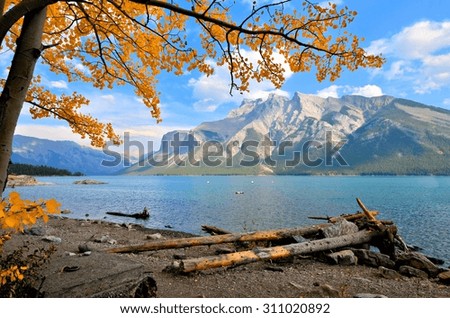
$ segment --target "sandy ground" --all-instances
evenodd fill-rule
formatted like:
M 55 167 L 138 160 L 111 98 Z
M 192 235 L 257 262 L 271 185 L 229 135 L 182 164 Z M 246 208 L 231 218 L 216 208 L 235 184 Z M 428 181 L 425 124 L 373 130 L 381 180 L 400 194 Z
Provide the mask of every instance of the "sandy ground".
M 95 285 L 100 283 L 99 277 L 109 277 L 110 281 L 131 280 L 135 279 L 134 275 L 151 275 L 157 283 L 156 297 L 271 297 L 275 298 L 300 297 L 354 297 L 359 294 L 383 295 L 389 297 L 450 297 L 450 287 L 439 283 L 436 279 L 411 278 L 402 276 L 391 278 L 384 277 L 379 269 L 356 265 L 348 266 L 330 265 L 311 257 L 298 257 L 280 262 L 262 262 L 227 268 L 214 269 L 191 274 L 179 274 L 163 271 L 177 258 L 213 255 L 218 248 L 234 248 L 234 245 L 209 246 L 148 252 L 136 254 L 112 254 L 105 252 L 112 247 L 148 242 L 148 236 L 159 232 L 164 238 L 187 237 L 189 234 L 163 230 L 147 229 L 131 224 L 115 224 L 102 221 L 78 220 L 58 217 L 37 226 L 37 231 L 31 234 L 19 234 L 6 244 L 5 249 L 10 250 L 25 244 L 31 250 L 41 247 L 55 246 L 56 250 L 48 264 L 43 268 L 41 274 L 46 278 L 43 287 L 46 296 L 57 297 L 85 297 L 95 295 Z M 61 239 L 60 243 L 47 242 L 42 239 L 46 236 L 54 236 Z M 80 256 L 79 246 L 85 245 L 90 251 L 87 256 Z M 106 296 L 126 297 L 126 294 L 114 293 Z M 64 268 L 74 268 L 73 272 L 65 271 Z

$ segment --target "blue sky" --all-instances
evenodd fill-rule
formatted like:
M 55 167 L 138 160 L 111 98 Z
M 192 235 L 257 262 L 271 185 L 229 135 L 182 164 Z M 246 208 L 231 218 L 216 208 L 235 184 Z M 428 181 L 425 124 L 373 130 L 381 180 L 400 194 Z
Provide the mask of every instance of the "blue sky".
M 383 53 L 387 61 L 381 70 L 363 69 L 353 72 L 344 72 L 340 79 L 334 82 L 316 82 L 314 74 L 287 74 L 288 80 L 278 93 L 290 96 L 297 91 L 304 93 L 337 97 L 352 94 L 356 94 L 368 96 L 389 95 L 406 98 L 427 104 L 450 109 L 450 1 L 444 0 L 336 0 L 337 5 L 345 5 L 359 13 L 348 29 L 366 40 L 361 45 L 372 53 Z M 133 139 L 144 141 L 151 140 L 158 144 L 163 133 L 176 129 L 190 129 L 205 121 L 212 121 L 225 117 L 230 110 L 239 106 L 243 98 L 256 98 L 263 97 L 275 90 L 270 83 L 253 84 L 249 94 L 230 96 L 228 92 L 229 77 L 225 69 L 218 68 L 212 77 L 207 78 L 194 72 L 177 77 L 166 73 L 159 77 L 159 85 L 163 122 L 158 124 L 151 118 L 149 112 L 134 95 L 131 87 L 99 91 L 88 86 L 77 83 L 68 83 L 64 78 L 56 77 L 39 65 L 36 72 L 42 75 L 47 86 L 59 92 L 69 94 L 74 90 L 84 94 L 91 99 L 91 105 L 84 110 L 104 121 L 111 121 L 119 133 L 130 132 Z M 51 119 L 31 120 L 26 106 L 22 113 L 16 133 L 43 138 L 73 140 L 87 145 L 88 143 L 72 133 L 64 122 Z M 0 60 L 0 67 L 5 68 L 8 54 L 4 54 Z M 252 1 L 244 0 L 237 5 L 249 7 Z

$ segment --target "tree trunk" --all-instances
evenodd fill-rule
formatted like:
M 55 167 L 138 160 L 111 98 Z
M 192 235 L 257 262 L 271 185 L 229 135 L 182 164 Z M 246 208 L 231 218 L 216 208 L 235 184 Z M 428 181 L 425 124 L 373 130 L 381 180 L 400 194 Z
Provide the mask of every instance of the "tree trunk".
M 359 231 L 359 232 L 338 237 L 322 239 L 313 241 L 273 247 L 271 248 L 257 248 L 253 250 L 233 253 L 217 256 L 204 257 L 193 259 L 189 259 L 174 263 L 173 268 L 178 271 L 185 273 L 214 268 L 245 264 L 265 260 L 274 260 L 303 254 L 307 254 L 339 248 L 352 246 L 370 242 L 374 238 L 382 234 L 377 231 Z
M 7 181 L 7 171 L 12 151 L 12 143 L 16 125 L 32 79 L 36 63 L 42 51 L 42 45 L 41 41 L 46 17 L 46 7 L 44 9 L 32 12 L 26 15 L 22 27 L 20 37 L 18 38 L 16 50 L 14 55 L 9 73 L 0 97 L 0 184 L 1 198 Z
M 0 17 L 2 16 L 4 11 L 5 5 L 5 0 L 0 0 Z

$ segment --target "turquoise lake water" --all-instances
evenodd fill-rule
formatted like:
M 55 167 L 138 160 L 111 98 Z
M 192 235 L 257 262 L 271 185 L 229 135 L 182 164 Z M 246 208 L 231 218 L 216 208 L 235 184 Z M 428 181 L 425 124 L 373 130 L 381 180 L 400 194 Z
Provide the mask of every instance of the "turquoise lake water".
M 175 230 L 201 234 L 201 225 L 206 224 L 213 225 L 233 231 L 248 231 L 264 229 L 300 226 L 320 222 L 308 219 L 308 216 L 334 216 L 344 213 L 352 213 L 358 210 L 355 198 L 359 196 L 369 209 L 380 211 L 379 219 L 393 220 L 399 228 L 399 233 L 407 243 L 422 247 L 426 254 L 443 259 L 450 265 L 450 177 L 423 176 L 419 177 L 384 177 L 358 176 L 352 177 L 282 176 L 142 176 L 136 177 L 124 176 L 88 177 L 108 183 L 101 185 L 76 185 L 72 183 L 85 177 L 42 177 L 37 180 L 50 184 L 41 186 L 14 188 L 27 199 L 55 198 L 63 204 L 62 208 L 72 210 L 71 218 L 107 219 L 116 222 L 127 222 L 131 220 L 118 217 L 106 216 L 106 211 L 119 211 L 129 213 L 140 212 L 146 206 L 152 215 L 149 220 L 136 222 L 152 228 L 164 228 L 169 225 Z M 244 194 L 235 194 L 240 190 Z

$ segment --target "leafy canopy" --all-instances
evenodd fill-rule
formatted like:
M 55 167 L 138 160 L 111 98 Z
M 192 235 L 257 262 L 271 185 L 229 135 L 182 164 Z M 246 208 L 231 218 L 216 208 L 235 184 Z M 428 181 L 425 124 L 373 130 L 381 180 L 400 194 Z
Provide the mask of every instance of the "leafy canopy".
M 66 76 L 69 82 L 80 81 L 90 83 L 97 88 L 112 88 L 118 85 L 131 85 L 158 123 L 162 119 L 159 105 L 159 95 L 156 88 L 158 73 L 171 72 L 178 74 L 194 70 L 210 75 L 214 72 L 209 60 L 214 59 L 218 65 L 228 65 L 230 73 L 230 90 L 248 91 L 250 80 L 269 80 L 278 88 L 284 83 L 284 68 L 287 64 L 293 72 L 316 72 L 317 81 L 337 79 L 344 68 L 354 70 L 360 67 L 380 67 L 383 62 L 382 57 L 367 54 L 359 45 L 360 38 L 344 30 L 357 14 L 345 7 L 339 10 L 335 3 L 323 8 L 309 1 L 260 1 L 254 1 L 253 6 L 247 13 L 237 12 L 235 1 L 227 0 L 81 0 L 69 1 L 47 0 L 6 0 L 5 13 L 1 18 L 12 26 L 7 33 L 0 29 L 0 36 L 6 34 L 4 44 L 13 51 L 21 28 L 20 12 L 26 8 L 47 6 L 47 18 L 43 39 L 42 62 L 47 64 L 52 72 Z M 44 87 L 38 75 L 29 90 L 27 101 L 32 104 L 31 111 L 34 118 L 51 117 L 66 120 L 74 132 L 89 138 L 93 146 L 102 146 L 107 139 L 120 142 L 110 123 L 103 123 L 81 111 L 81 107 L 90 103 L 85 97 L 74 91 L 72 95 L 58 95 Z M 259 57 L 258 61 L 250 61 L 245 54 L 246 49 L 257 52 Z M 274 58 L 275 53 L 282 56 L 284 61 Z

